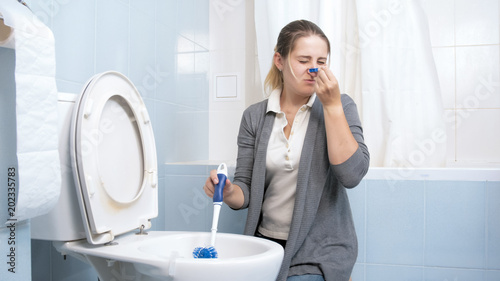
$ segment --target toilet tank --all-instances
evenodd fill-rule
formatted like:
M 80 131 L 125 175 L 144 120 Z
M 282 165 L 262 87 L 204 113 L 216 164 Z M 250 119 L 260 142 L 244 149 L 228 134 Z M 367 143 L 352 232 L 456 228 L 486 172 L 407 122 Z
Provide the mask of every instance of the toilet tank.
M 72 170 L 70 151 L 70 131 L 73 109 L 78 94 L 64 93 L 58 93 L 58 99 L 59 129 L 59 153 L 62 179 L 61 182 L 61 191 L 59 199 L 54 208 L 49 213 L 31 219 L 31 238 L 35 239 L 55 241 L 66 241 L 82 239 L 86 237 L 82 219 L 80 212 Z

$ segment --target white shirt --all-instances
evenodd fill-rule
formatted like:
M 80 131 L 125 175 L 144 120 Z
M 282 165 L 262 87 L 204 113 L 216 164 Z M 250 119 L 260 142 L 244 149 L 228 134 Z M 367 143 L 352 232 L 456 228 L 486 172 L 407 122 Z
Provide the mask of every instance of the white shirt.
M 291 127 L 291 131 L 288 140 L 285 135 L 284 129 L 288 122 L 284 112 L 280 109 L 280 101 L 281 89 L 275 89 L 271 94 L 268 100 L 267 112 L 271 111 L 276 113 L 275 119 L 267 150 L 266 161 L 266 184 L 267 188 L 264 198 L 262 210 L 262 220 L 258 230 L 262 235 L 273 238 L 287 240 L 294 208 L 298 169 L 302 149 L 310 115 L 310 110 L 316 98 L 316 94 L 313 94 L 309 99 L 308 103 L 303 105 L 295 115 L 294 122 Z

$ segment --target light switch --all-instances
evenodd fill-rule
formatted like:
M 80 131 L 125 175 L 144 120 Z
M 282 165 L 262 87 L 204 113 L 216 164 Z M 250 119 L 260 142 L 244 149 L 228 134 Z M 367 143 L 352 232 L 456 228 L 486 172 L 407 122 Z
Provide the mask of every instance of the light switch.
M 216 86 L 215 87 L 216 99 L 233 99 L 238 98 L 238 75 L 234 74 L 229 74 L 231 75 L 219 75 L 215 76 L 215 82 Z

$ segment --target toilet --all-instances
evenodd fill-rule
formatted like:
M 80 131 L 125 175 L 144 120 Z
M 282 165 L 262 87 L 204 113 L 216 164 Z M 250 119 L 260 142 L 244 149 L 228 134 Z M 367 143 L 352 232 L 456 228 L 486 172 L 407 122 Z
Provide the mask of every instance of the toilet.
M 218 259 L 196 259 L 191 256 L 194 247 L 205 246 L 210 242 L 210 232 L 147 231 L 151 228 L 151 220 L 158 215 L 158 177 L 156 151 L 152 126 L 147 109 L 139 93 L 130 80 L 121 73 L 110 71 L 92 76 L 79 95 L 59 93 L 59 146 L 62 180 L 61 193 L 58 203 L 50 213 L 31 219 L 32 238 L 53 241 L 53 245 L 61 254 L 75 257 L 91 265 L 96 271 L 101 280 L 172 280 L 185 281 L 208 280 L 276 280 L 283 256 L 283 249 L 279 244 L 255 237 L 218 232 L 215 246 L 219 254 Z

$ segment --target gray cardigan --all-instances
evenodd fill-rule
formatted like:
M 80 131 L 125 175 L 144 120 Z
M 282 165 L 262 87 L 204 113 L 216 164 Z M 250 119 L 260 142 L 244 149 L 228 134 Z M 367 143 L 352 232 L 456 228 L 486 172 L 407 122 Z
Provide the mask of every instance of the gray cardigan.
M 326 281 L 348 281 L 357 256 L 357 240 L 349 203 L 345 188 L 352 188 L 359 184 L 369 167 L 369 152 L 363 140 L 362 129 L 355 103 L 348 95 L 343 94 L 341 98 L 345 115 L 353 135 L 359 145 L 357 151 L 344 163 L 337 165 L 330 165 L 328 157 L 326 135 L 322 103 L 317 98 L 312 107 L 299 165 L 295 205 L 289 235 L 282 265 L 277 281 L 286 280 L 287 276 L 309 274 L 322 274 Z M 245 235 L 254 235 L 260 222 L 262 204 L 265 192 L 266 152 L 275 117 L 273 112 L 266 113 L 267 99 L 247 108 L 243 114 L 238 137 L 238 151 L 237 164 L 233 183 L 241 187 L 244 195 L 244 203 L 242 208 L 249 208 L 245 229 Z

